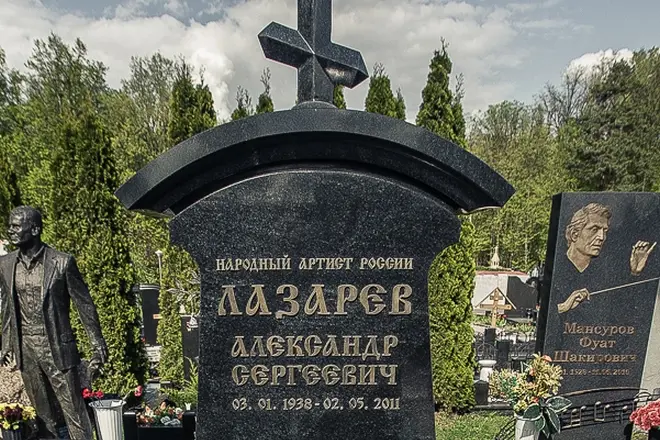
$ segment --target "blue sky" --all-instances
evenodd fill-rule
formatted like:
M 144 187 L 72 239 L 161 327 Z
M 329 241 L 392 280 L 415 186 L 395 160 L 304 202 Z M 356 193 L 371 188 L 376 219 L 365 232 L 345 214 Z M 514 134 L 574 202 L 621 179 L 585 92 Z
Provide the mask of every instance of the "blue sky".
M 464 75 L 466 112 L 476 112 L 507 98 L 530 102 L 547 81 L 557 83 L 569 64 L 592 65 L 604 54 L 618 51 L 622 54 L 660 42 L 660 26 L 656 25 L 660 12 L 660 0 L 477 0 L 455 1 L 419 0 L 333 0 L 333 41 L 361 51 L 370 70 L 375 62 L 383 62 L 395 89 L 400 87 L 406 100 L 409 120 L 414 120 L 433 50 L 439 46 L 441 36 L 449 42 L 455 73 Z M 296 0 L 41 0 L 0 0 L 0 46 L 6 51 L 9 65 L 21 68 L 31 51 L 34 39 L 46 37 L 51 30 L 70 42 L 79 37 L 86 43 L 91 56 L 109 66 L 108 81 L 115 88 L 127 74 L 131 55 L 147 56 L 157 51 L 172 57 L 182 54 L 195 66 L 205 68 L 204 77 L 212 90 L 220 116 L 226 118 L 233 107 L 237 87 L 242 84 L 255 97 L 261 92 L 260 73 L 266 67 L 271 68 L 273 97 L 277 109 L 291 108 L 295 98 L 295 70 L 266 60 L 262 55 L 256 36 L 270 21 L 296 26 Z M 349 107 L 362 109 L 368 86 L 367 82 L 345 93 Z

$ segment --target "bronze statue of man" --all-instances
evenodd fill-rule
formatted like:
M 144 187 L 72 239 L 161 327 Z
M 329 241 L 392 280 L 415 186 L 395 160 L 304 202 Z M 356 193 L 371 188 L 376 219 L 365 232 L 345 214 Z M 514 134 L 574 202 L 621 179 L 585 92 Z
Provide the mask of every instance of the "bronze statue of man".
M 81 393 L 81 379 L 79 373 L 80 358 L 70 320 L 70 305 L 72 300 L 77 309 L 95 352 L 90 364 L 98 369 L 107 359 L 107 348 L 101 330 L 97 311 L 73 256 L 54 250 L 41 241 L 42 223 L 41 214 L 36 209 L 21 205 L 10 213 L 8 231 L 10 242 L 19 249 L 0 257 L 0 286 L 2 298 L 2 350 L 0 358 L 4 364 L 12 353 L 17 367 L 21 372 L 28 396 L 37 412 L 40 434 L 49 438 L 57 438 L 57 431 L 61 424 L 60 408 L 71 440 L 91 440 L 92 430 L 86 406 Z

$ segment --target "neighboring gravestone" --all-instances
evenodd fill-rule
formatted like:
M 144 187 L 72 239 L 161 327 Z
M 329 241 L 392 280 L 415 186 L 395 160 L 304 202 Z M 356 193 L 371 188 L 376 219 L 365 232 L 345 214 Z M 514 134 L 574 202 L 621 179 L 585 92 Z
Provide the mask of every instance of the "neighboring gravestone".
M 134 291 L 139 292 L 143 322 L 143 336 L 147 345 L 152 346 L 157 345 L 157 328 L 160 317 L 159 300 L 159 287 L 155 285 L 146 285 L 142 284 L 134 287 Z
M 519 277 L 512 276 L 507 279 L 507 285 L 506 296 L 513 304 L 515 308 L 506 312 L 508 318 L 531 318 L 532 311 L 536 309 L 537 301 L 537 291 L 534 287 L 521 281 Z
M 181 318 L 182 345 L 184 372 L 184 380 L 190 380 L 193 367 L 197 368 L 199 361 L 199 326 L 197 316 L 183 315 Z
M 497 328 L 485 328 L 484 333 L 483 342 L 486 344 L 490 344 L 494 345 L 496 341 L 497 332 Z
M 428 310 L 428 272 L 433 259 L 442 249 L 458 240 L 460 227 L 456 212 L 503 205 L 514 191 L 502 178 L 471 154 L 426 130 L 395 119 L 363 112 L 339 110 L 324 101 L 331 101 L 334 84 L 353 86 L 366 77 L 360 54 L 330 43 L 330 1 L 300 0 L 298 32 L 272 24 L 259 35 L 267 55 L 299 67 L 299 105 L 292 110 L 260 115 L 218 126 L 180 144 L 146 166 L 116 193 L 126 208 L 175 215 L 170 224 L 172 240 L 190 252 L 201 271 L 199 395 L 197 440 L 294 438 L 317 439 L 434 439 L 434 404 L 432 396 Z
M 564 369 L 564 379 L 560 392 L 569 397 L 578 408 L 564 416 L 564 423 L 573 427 L 588 424 L 588 428 L 567 431 L 561 435 L 561 439 L 625 438 L 624 429 L 632 407 L 632 399 L 640 387 L 650 390 L 660 386 L 660 317 L 658 295 L 660 275 L 660 255 L 654 246 L 660 239 L 660 198 L 658 194 L 640 193 L 571 193 L 554 196 L 546 265 L 546 279 L 551 280 L 543 286 L 541 311 L 539 316 L 537 350 L 549 355 Z

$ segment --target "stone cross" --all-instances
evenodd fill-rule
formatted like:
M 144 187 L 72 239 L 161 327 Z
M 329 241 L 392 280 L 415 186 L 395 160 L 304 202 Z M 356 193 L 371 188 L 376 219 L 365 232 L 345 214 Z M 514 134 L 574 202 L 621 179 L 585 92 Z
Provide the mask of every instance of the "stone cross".
M 298 0 L 298 30 L 294 30 L 272 21 L 258 36 L 264 53 L 267 58 L 298 68 L 298 103 L 317 101 L 333 102 L 334 85 L 341 85 L 351 88 L 357 85 L 368 77 L 366 67 L 361 55 L 358 51 L 332 43 L 331 34 L 332 4 L 330 0 Z
M 507 298 L 499 294 L 502 292 L 498 289 L 496 289 L 489 295 L 489 299 L 494 303 L 487 305 L 482 305 L 481 308 L 487 309 L 491 309 L 491 326 L 496 327 L 498 312 L 501 311 L 511 310 L 512 306 L 506 303 L 501 305 L 499 304 L 499 300 Z

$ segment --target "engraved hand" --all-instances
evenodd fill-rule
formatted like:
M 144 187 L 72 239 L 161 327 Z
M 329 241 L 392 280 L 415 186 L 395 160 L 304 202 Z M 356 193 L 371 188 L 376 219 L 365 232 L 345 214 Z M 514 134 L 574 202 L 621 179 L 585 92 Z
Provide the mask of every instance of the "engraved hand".
M 650 254 L 656 246 L 657 242 L 654 242 L 652 245 L 648 242 L 642 241 L 638 241 L 632 248 L 630 259 L 630 263 L 631 273 L 634 275 L 639 275 L 644 269 Z
M 580 289 L 573 292 L 565 302 L 558 304 L 558 313 L 564 313 L 575 308 L 581 303 L 590 299 L 590 292 L 586 289 Z

